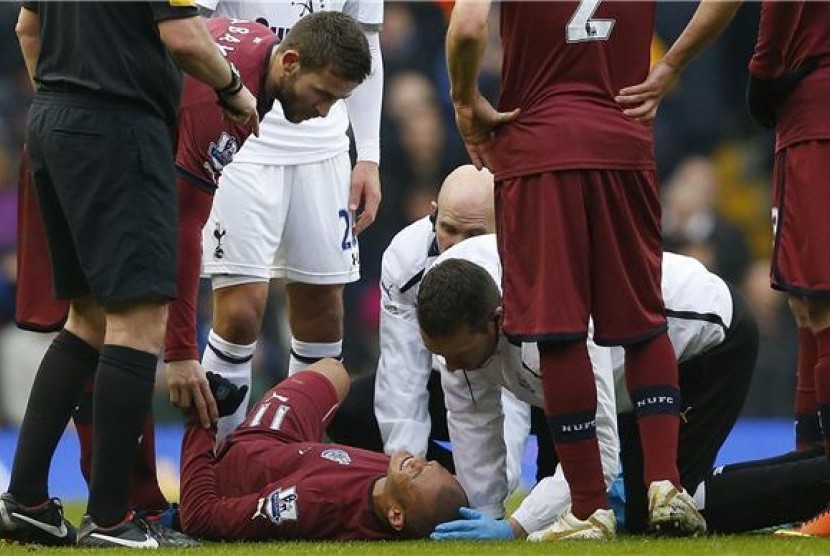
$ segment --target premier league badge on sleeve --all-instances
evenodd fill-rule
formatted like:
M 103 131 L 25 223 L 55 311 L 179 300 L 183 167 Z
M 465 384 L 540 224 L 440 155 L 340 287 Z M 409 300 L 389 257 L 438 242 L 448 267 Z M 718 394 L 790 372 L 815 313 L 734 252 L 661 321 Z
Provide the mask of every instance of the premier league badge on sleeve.
M 322 451 L 321 457 L 342 465 L 349 465 L 351 462 L 351 458 L 349 454 L 344 450 L 340 449 L 327 449 Z
M 266 518 L 276 525 L 279 525 L 286 521 L 296 521 L 298 517 L 297 501 L 298 497 L 295 486 L 283 489 L 278 488 L 269 495 L 258 500 L 256 511 L 252 517 L 251 520 L 261 517 Z
M 223 131 L 217 142 L 211 142 L 208 148 L 208 153 L 209 160 L 213 169 L 219 172 L 232 161 L 234 156 L 239 151 L 239 146 L 235 137 Z

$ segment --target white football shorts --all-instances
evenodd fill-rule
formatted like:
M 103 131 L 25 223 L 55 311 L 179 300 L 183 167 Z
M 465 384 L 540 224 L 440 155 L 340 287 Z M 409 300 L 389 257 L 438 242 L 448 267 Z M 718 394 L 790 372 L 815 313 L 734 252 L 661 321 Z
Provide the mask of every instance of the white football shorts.
M 226 166 L 219 182 L 210 216 L 202 232 L 203 274 L 214 278 L 249 277 L 242 282 L 266 281 L 272 278 L 281 278 L 296 282 L 325 285 L 342 284 L 358 281 L 360 275 L 358 239 L 353 234 L 354 216 L 348 209 L 351 169 L 348 153 L 343 153 L 332 158 L 318 162 L 295 165 L 271 165 L 237 162 Z

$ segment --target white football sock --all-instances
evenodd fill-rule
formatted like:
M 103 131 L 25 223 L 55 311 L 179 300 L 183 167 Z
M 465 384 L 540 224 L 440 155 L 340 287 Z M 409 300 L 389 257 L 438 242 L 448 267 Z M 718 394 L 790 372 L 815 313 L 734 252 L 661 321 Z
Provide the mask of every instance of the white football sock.
M 704 480 L 698 486 L 692 497 L 696 507 L 700 511 L 705 510 L 706 504 L 706 485 Z
M 234 414 L 219 419 L 217 426 L 217 443 L 222 440 L 244 421 L 247 414 L 252 380 L 252 360 L 256 346 L 256 342 L 246 345 L 239 345 L 228 342 L 222 338 L 211 329 L 209 335 L 208 344 L 204 351 L 201 364 L 204 369 L 218 374 L 225 378 L 238 387 L 248 385 L 248 392 L 239 407 Z
M 342 340 L 330 343 L 322 343 L 306 342 L 298 340 L 292 337 L 288 373 L 289 376 L 307 368 L 311 364 L 323 358 L 327 357 L 342 360 Z

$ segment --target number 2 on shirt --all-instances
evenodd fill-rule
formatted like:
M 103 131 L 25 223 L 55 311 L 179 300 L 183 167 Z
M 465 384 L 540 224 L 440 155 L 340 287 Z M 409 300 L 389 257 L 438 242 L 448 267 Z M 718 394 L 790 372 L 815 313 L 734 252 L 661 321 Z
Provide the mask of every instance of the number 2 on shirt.
M 570 43 L 590 41 L 603 41 L 609 38 L 613 27 L 615 23 L 615 19 L 591 19 L 602 0 L 581 0 L 576 10 L 572 16 L 566 27 L 566 42 Z

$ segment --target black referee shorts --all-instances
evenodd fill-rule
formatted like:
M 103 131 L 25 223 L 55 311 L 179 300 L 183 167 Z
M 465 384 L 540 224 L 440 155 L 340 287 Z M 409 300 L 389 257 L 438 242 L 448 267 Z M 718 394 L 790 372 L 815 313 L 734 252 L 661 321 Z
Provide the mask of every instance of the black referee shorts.
M 98 304 L 104 306 L 156 296 L 174 299 L 178 227 L 173 152 L 167 127 L 161 119 L 140 109 L 72 94 L 37 93 L 29 113 L 27 138 L 35 186 L 46 230 L 53 267 L 53 279 L 56 296 L 61 299 L 73 299 L 91 294 Z
M 689 493 L 694 493 L 697 487 L 710 473 L 720 448 L 737 420 L 748 391 L 757 356 L 759 336 L 756 320 L 741 293 L 730 286 L 733 308 L 732 322 L 722 343 L 706 352 L 679 364 L 679 378 L 682 401 L 682 409 L 677 462 L 682 484 Z M 626 495 L 626 527 L 630 533 L 645 532 L 647 516 L 647 488 L 643 481 L 643 459 L 636 420 L 633 413 L 618 415 L 618 421 Z

